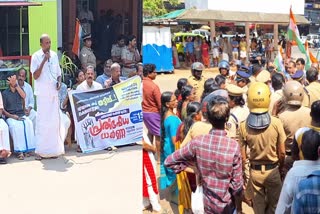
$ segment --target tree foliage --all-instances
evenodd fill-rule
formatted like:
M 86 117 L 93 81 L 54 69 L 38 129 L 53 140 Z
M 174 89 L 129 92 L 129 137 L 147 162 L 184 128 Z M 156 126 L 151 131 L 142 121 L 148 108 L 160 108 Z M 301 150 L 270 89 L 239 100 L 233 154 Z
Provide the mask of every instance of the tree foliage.
M 143 0 L 143 12 L 145 17 L 149 17 L 158 16 L 162 15 L 168 12 L 166 8 L 165 7 L 165 2 L 166 2 L 174 6 L 179 4 L 179 0 Z

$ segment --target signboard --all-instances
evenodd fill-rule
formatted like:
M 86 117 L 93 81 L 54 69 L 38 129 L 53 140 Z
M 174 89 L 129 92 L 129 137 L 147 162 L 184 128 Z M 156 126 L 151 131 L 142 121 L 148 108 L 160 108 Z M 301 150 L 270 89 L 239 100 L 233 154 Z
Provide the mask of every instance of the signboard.
M 77 141 L 84 153 L 86 153 L 101 150 L 109 147 L 129 144 L 141 141 L 143 131 L 142 108 L 141 104 L 142 100 L 141 91 L 141 81 L 140 77 L 136 76 L 116 85 L 111 88 L 93 91 L 84 92 L 76 91 L 70 91 L 69 96 L 74 120 L 76 131 L 76 135 Z

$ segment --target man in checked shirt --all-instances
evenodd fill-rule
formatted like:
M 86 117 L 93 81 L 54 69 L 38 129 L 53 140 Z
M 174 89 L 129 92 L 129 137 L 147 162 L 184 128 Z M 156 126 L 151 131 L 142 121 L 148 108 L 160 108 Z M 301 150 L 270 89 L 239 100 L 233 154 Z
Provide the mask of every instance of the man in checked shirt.
M 178 173 L 186 169 L 190 164 L 195 163 L 199 172 L 199 175 L 202 181 L 204 197 L 204 205 L 205 213 L 209 214 L 218 213 L 234 213 L 235 209 L 241 214 L 241 200 L 243 189 L 243 182 L 241 156 L 239 143 L 231 138 L 227 137 L 224 129 L 230 113 L 228 102 L 224 97 L 218 95 L 214 97 L 207 103 L 208 115 L 208 120 L 213 126 L 209 134 L 197 136 L 182 148 L 176 151 L 165 160 L 165 166 L 172 169 L 177 173 Z

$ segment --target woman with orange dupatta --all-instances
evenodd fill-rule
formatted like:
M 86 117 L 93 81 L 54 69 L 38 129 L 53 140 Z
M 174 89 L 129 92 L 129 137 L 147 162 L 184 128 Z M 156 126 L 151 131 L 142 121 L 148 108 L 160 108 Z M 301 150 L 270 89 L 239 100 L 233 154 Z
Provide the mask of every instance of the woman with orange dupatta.
M 204 64 L 207 69 L 210 65 L 209 50 L 209 45 L 207 43 L 206 39 L 203 39 L 201 47 L 201 51 L 203 64 Z
M 191 209 L 191 193 L 192 189 L 190 184 L 189 181 L 189 177 L 196 177 L 193 173 L 189 173 L 194 171 L 193 170 L 189 168 L 187 168 L 187 170 L 177 174 L 177 183 L 179 192 L 178 199 L 178 206 L 179 214 L 183 214 L 184 213 L 184 209 Z M 201 106 L 199 102 L 190 102 L 187 106 L 187 116 L 185 120 L 181 124 L 178 129 L 176 137 L 175 150 L 176 150 L 180 149 L 180 145 L 187 133 L 189 129 L 194 122 L 198 120 L 201 120 Z M 187 175 L 191 174 L 191 176 Z M 195 179 L 194 182 L 192 183 L 195 183 Z

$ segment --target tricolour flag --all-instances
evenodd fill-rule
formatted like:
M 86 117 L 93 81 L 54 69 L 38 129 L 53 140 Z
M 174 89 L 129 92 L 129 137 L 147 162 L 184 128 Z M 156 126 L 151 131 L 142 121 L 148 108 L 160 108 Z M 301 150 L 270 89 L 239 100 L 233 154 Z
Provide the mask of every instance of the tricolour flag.
M 311 55 L 314 59 L 314 57 L 310 51 L 308 47 L 308 41 L 306 40 L 305 42 L 306 56 L 305 70 L 308 70 L 311 66 L 311 62 L 312 64 L 311 59 Z
M 285 68 L 284 65 L 282 56 L 283 50 L 281 45 L 279 46 L 278 47 L 278 52 L 276 58 L 274 59 L 274 63 L 277 68 L 277 71 L 282 73 L 286 76 Z
M 290 41 L 294 41 L 297 45 L 300 51 L 304 54 L 306 54 L 306 51 L 304 45 L 301 40 L 300 37 L 299 31 L 297 26 L 295 18 L 291 8 L 290 9 L 290 15 L 288 31 L 288 38 Z
M 80 51 L 83 46 L 83 43 L 82 38 L 84 34 L 84 32 L 82 28 L 79 20 L 77 19 L 76 18 L 76 23 L 75 34 L 73 42 L 72 52 L 79 57 Z

